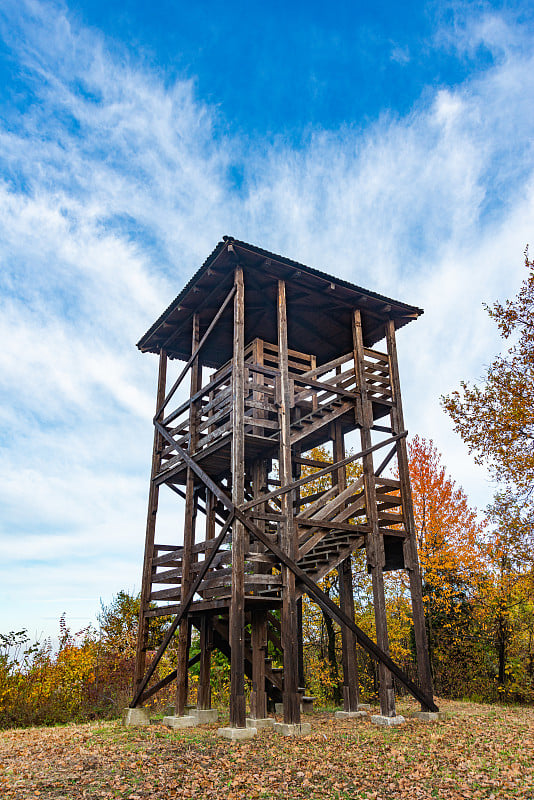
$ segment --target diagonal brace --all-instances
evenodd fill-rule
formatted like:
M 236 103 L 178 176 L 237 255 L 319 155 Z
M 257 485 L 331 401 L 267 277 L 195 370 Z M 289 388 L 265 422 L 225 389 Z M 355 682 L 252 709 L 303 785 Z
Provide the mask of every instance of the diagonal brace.
M 216 315 L 209 326 L 197 347 L 189 359 L 178 377 L 155 414 L 155 420 L 159 418 L 162 412 L 180 385 L 187 372 L 192 364 L 198 356 L 201 349 L 215 326 L 221 317 L 236 291 L 235 286 L 233 286 Z
M 354 633 L 358 642 L 369 654 L 373 659 L 384 664 L 406 689 L 429 711 L 437 711 L 438 709 L 432 697 L 417 686 L 390 657 L 374 642 L 323 592 L 319 588 L 311 578 L 238 508 L 234 505 L 230 499 L 186 452 L 176 444 L 174 439 L 165 428 L 158 423 L 154 423 L 162 435 L 170 443 L 174 444 L 177 452 L 205 484 L 220 500 L 235 518 L 242 522 L 248 530 L 272 552 L 278 560 L 292 571 L 310 598 L 314 601 L 339 624 L 345 626 Z M 406 432 L 393 438 L 401 438 Z
M 205 559 L 200 570 L 170 627 L 144 677 L 138 687 L 135 695 L 130 705 L 131 708 L 135 708 L 139 702 L 149 681 L 153 674 L 162 656 L 170 642 L 178 626 L 185 615 L 188 611 L 194 596 L 203 580 L 216 554 L 223 543 L 228 530 L 232 523 L 234 518 L 234 514 L 231 509 L 229 516 L 218 536 L 213 542 L 213 546 L 206 553 Z

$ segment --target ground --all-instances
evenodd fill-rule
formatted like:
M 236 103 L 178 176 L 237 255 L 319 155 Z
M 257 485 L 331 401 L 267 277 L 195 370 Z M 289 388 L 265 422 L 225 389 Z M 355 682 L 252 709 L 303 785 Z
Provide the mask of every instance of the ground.
M 248 743 L 232 743 L 217 737 L 215 725 L 171 733 L 159 725 L 135 729 L 123 729 L 118 721 L 98 722 L 49 728 L 18 729 L 0 732 L 0 797 L 4 800 L 108 798 L 136 800 L 186 798 L 222 799 L 337 798 L 388 800 L 407 797 L 411 800 L 474 798 L 534 798 L 534 709 L 441 701 L 440 707 L 449 713 L 446 720 L 431 724 L 408 718 L 405 725 L 387 729 L 375 727 L 368 720 L 334 721 L 332 712 L 305 716 L 312 724 L 312 735 L 301 739 L 285 738 L 266 730 Z M 400 703 L 399 712 L 407 714 L 416 707 Z

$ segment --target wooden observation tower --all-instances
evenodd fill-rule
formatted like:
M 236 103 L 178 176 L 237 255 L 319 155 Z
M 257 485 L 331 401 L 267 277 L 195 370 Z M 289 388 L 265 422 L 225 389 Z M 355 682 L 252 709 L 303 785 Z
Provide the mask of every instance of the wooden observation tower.
M 358 710 L 356 648 L 361 645 L 379 664 L 381 715 L 395 717 L 394 677 L 421 703 L 422 710 L 437 711 L 433 697 L 414 524 L 396 348 L 396 330 L 418 317 L 422 311 L 235 239 L 225 236 L 180 294 L 140 340 L 139 350 L 160 355 L 134 696 L 130 707 L 137 708 L 158 690 L 176 680 L 176 715 L 184 715 L 190 663 L 200 660 L 198 709 L 210 709 L 210 661 L 213 648 L 221 650 L 231 661 L 230 727 L 246 728 L 244 675 L 252 678 L 251 718 L 265 719 L 270 702 L 283 701 L 284 723 L 299 724 L 303 679 L 301 598 L 304 592 L 342 627 L 344 710 Z M 403 568 L 409 575 L 418 671 L 418 686 L 389 657 L 383 572 Z M 377 639 L 374 643 L 354 623 L 351 553 L 364 547 L 372 583 Z M 176 524 L 176 540 L 159 543 L 155 533 L 160 487 L 171 489 L 183 509 L 183 535 Z M 148 669 L 146 662 L 149 619 L 172 614 L 173 621 Z M 154 685 L 150 682 L 158 662 L 176 632 L 180 631 L 176 671 Z M 339 573 L 339 606 L 317 586 L 333 569 Z M 300 491 L 310 480 L 328 474 L 331 487 L 310 496 Z M 170 388 L 166 378 L 168 358 L 187 362 Z M 311 448 L 327 444 L 332 451 L 332 462 L 319 462 L 308 457 Z M 200 632 L 200 656 L 190 660 L 189 647 L 192 626 Z M 345 436 L 355 430 L 359 452 L 346 457 Z M 176 391 L 188 374 L 190 397 L 177 406 Z M 361 478 L 347 480 L 346 464 L 361 462 Z M 268 642 L 283 665 L 283 671 L 268 658 Z M 384 477 L 387 466 L 396 462 L 398 478 Z M 303 464 L 316 470 L 310 477 L 300 477 Z

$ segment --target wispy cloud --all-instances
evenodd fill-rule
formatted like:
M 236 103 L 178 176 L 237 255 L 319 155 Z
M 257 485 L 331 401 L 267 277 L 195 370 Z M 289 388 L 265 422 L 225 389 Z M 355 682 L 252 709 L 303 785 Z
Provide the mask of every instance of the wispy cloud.
M 464 51 L 478 42 L 495 54 L 490 65 L 460 87 L 427 89 L 419 103 L 403 119 L 385 114 L 369 127 L 308 131 L 299 148 L 281 140 L 252 142 L 234 136 L 220 112 L 197 99 L 192 81 L 169 81 L 118 45 L 77 24 L 64 4 L 7 1 L 2 31 L 18 75 L 16 93 L 6 105 L 0 136 L 1 385 L 2 457 L 0 472 L 4 558 L 0 603 L 10 610 L 1 626 L 46 627 L 32 620 L 32 603 L 44 619 L 67 605 L 90 616 L 100 597 L 139 582 L 150 450 L 156 359 L 136 353 L 133 345 L 225 232 L 426 308 L 426 316 L 399 336 L 409 427 L 435 439 L 451 471 L 481 505 L 490 496 L 484 475 L 472 465 L 439 408 L 438 393 L 454 388 L 462 377 L 477 377 L 499 344 L 480 302 L 514 293 L 521 279 L 521 253 L 532 231 L 534 159 L 530 121 L 534 79 L 533 58 L 519 27 L 494 14 L 443 32 L 440 45 Z M 163 524 L 173 531 L 180 529 L 169 502 L 163 501 Z

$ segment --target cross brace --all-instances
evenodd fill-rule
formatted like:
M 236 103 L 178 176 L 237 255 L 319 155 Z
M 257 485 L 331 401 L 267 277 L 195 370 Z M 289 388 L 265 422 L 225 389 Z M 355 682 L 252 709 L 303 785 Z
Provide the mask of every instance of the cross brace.
M 135 695 L 130 707 L 136 707 L 141 698 L 150 678 L 181 620 L 188 610 L 194 595 L 206 573 L 233 519 L 239 520 L 249 531 L 252 535 L 268 548 L 279 561 L 291 570 L 310 598 L 314 601 L 339 624 L 344 626 L 353 632 L 360 646 L 367 651 L 372 658 L 385 666 L 398 680 L 422 705 L 428 711 L 439 711 L 433 698 L 417 686 L 392 659 L 355 624 L 315 583 L 304 571 L 257 527 L 230 499 L 201 468 L 188 453 L 178 446 L 174 438 L 157 420 L 154 424 L 163 437 L 175 447 L 176 451 L 193 471 L 228 510 L 230 515 L 208 555 L 187 597 L 182 605 Z M 387 440 L 372 448 L 373 450 L 391 442 Z M 331 468 L 320 472 L 332 471 Z M 402 435 L 396 435 L 395 440 Z

